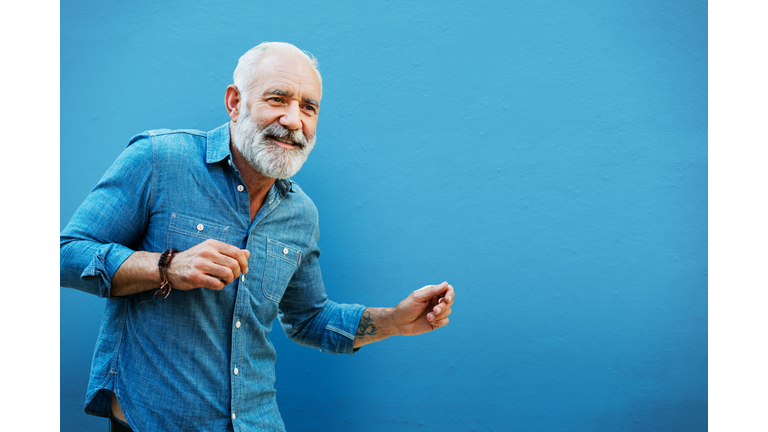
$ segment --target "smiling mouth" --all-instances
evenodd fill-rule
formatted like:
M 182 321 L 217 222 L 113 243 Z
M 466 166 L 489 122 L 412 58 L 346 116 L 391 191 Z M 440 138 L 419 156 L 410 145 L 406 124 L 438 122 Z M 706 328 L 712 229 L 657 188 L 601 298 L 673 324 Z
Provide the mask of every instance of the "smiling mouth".
M 277 144 L 282 147 L 289 148 L 298 148 L 303 147 L 302 145 L 289 139 L 290 138 L 278 138 L 273 136 L 269 136 L 266 138 L 268 138 Z

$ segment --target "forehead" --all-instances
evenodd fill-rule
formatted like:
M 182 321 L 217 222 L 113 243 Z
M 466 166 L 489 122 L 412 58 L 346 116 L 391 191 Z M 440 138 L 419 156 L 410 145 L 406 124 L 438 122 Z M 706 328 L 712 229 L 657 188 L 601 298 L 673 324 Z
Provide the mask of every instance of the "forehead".
M 259 72 L 251 85 L 250 91 L 259 94 L 272 89 L 284 90 L 300 98 L 311 98 L 319 101 L 322 95 L 320 82 L 313 68 L 304 60 L 288 54 L 266 54 L 261 59 L 258 65 Z

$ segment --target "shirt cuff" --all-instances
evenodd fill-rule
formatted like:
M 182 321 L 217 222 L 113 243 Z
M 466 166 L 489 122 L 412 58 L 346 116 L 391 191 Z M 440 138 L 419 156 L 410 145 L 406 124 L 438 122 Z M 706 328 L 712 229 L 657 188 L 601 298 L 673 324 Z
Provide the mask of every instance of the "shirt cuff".
M 330 317 L 325 327 L 321 340 L 321 346 L 320 350 L 325 353 L 338 354 L 352 354 L 356 351 L 353 347 L 358 326 L 362 315 L 366 308 L 365 306 L 356 304 L 338 304 L 331 302 L 327 302 L 326 309 L 330 307 L 332 310 L 328 311 Z
M 88 282 L 98 281 L 98 286 L 99 296 L 103 298 L 108 298 L 121 301 L 122 297 L 111 297 L 111 280 L 118 269 L 127 258 L 135 252 L 131 249 L 119 244 L 104 244 L 97 248 L 96 254 L 80 276 L 83 281 Z

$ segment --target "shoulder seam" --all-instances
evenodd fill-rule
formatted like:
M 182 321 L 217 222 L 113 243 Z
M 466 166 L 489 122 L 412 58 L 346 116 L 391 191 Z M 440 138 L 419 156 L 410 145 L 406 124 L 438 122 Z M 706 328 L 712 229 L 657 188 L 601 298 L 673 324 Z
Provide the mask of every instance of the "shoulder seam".
M 185 134 L 192 135 L 200 137 L 207 137 L 207 133 L 201 131 L 188 129 L 179 129 L 175 130 L 163 129 L 156 130 L 149 130 L 145 132 L 151 136 L 158 136 L 174 134 Z

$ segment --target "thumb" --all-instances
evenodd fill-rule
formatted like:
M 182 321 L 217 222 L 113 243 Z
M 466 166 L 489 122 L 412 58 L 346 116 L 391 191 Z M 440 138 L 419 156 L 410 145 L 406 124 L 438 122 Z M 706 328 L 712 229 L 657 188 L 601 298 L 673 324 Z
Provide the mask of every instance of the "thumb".
M 438 285 L 428 285 L 413 292 L 411 295 L 414 300 L 421 301 L 426 301 L 446 290 L 448 285 L 446 281 Z

